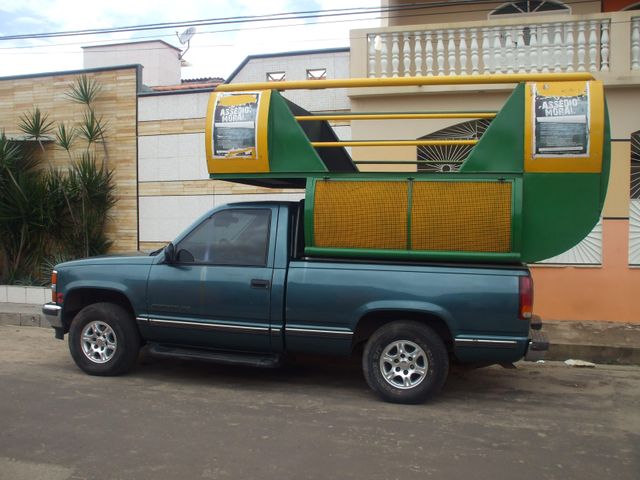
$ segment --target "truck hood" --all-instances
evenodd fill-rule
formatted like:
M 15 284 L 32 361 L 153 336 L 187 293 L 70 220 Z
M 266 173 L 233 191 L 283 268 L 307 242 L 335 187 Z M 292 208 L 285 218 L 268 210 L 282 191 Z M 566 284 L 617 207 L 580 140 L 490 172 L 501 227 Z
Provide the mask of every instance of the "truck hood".
M 158 258 L 155 256 L 150 256 L 146 254 L 138 253 L 139 254 L 125 255 L 114 255 L 91 257 L 83 259 L 70 261 L 56 265 L 55 269 L 62 268 L 69 268 L 93 265 L 150 265 Z

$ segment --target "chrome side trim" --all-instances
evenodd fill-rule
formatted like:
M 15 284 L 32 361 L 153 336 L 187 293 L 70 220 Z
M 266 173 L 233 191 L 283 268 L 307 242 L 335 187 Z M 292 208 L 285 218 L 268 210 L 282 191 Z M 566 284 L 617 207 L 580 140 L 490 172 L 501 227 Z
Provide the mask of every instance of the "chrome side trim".
M 146 319 L 138 316 L 137 321 L 146 325 L 179 328 L 191 328 L 205 330 L 213 330 L 240 333 L 269 333 L 269 327 L 260 327 L 233 325 L 215 323 L 168 320 L 153 318 Z
M 353 332 L 349 331 L 326 330 L 320 329 L 294 328 L 296 327 L 285 327 L 285 333 L 298 336 L 315 336 L 322 337 L 345 338 L 353 336 Z
M 514 340 L 492 340 L 488 339 L 468 338 L 463 339 L 455 339 L 455 346 L 466 347 L 477 347 L 500 348 L 513 348 L 517 346 L 518 342 Z

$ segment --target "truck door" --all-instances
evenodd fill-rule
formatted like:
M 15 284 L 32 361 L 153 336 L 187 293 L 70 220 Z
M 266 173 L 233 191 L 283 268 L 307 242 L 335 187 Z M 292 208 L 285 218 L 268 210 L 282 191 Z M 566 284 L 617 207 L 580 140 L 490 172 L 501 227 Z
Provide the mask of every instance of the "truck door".
M 202 346 L 215 348 L 266 352 L 270 350 L 269 330 L 270 324 L 270 301 L 274 254 L 275 228 L 277 220 L 277 207 L 268 206 L 252 208 L 233 207 L 215 212 L 187 235 L 175 247 L 177 261 L 171 264 L 161 263 L 152 266 L 148 286 L 148 305 L 147 338 L 160 342 Z

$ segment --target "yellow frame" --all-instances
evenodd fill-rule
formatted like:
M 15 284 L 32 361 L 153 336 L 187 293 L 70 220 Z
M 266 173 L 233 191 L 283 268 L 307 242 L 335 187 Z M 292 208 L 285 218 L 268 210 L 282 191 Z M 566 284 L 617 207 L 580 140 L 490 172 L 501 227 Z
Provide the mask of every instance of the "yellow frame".
M 524 167 L 525 172 L 552 173 L 600 173 L 602 169 L 602 159 L 604 136 L 604 101 L 603 84 L 599 81 L 572 81 L 555 83 L 537 82 L 527 83 L 525 91 L 525 112 Z M 583 94 L 589 91 L 589 123 L 588 127 L 589 137 L 589 149 L 587 155 L 534 156 L 534 113 L 533 109 L 534 89 L 541 95 L 548 96 L 571 96 Z
M 276 89 L 281 90 L 308 89 L 349 88 L 420 86 L 455 85 L 500 84 L 510 84 L 530 81 L 535 82 L 546 82 L 592 80 L 594 76 L 587 72 L 574 72 L 572 73 L 545 73 L 511 74 L 464 75 L 373 78 L 330 79 L 319 81 L 311 80 L 297 81 L 264 82 L 229 84 L 222 84 L 215 88 L 217 92 L 232 92 Z
M 266 173 L 270 172 L 269 158 L 268 153 L 268 119 L 271 91 L 267 90 L 258 92 L 245 92 L 248 94 L 259 94 L 259 99 L 257 116 L 256 147 L 256 154 L 255 158 L 238 158 L 236 157 L 224 158 L 213 157 L 213 125 L 215 106 L 220 93 L 215 92 L 210 96 L 208 104 L 207 113 L 205 135 L 205 143 L 208 171 L 211 173 Z

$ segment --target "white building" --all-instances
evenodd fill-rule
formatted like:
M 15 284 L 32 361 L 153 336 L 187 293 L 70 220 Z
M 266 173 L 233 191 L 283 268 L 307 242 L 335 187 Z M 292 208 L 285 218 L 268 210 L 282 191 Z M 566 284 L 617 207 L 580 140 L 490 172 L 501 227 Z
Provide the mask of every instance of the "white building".
M 83 47 L 83 63 L 85 69 L 134 64 L 139 64 L 143 66 L 142 84 L 149 86 L 175 85 L 181 83 L 181 61 L 180 56 L 181 50 L 161 40 L 135 42 L 90 46 Z
M 269 54 L 253 55 L 248 56 L 230 75 L 225 83 L 247 83 L 271 81 L 293 81 L 306 80 L 345 79 L 349 78 L 349 66 L 350 48 L 340 48 L 287 52 Z M 313 112 L 339 111 L 350 110 L 350 102 L 344 89 L 333 89 L 313 91 L 296 90 L 282 93 L 285 97 L 304 108 Z

